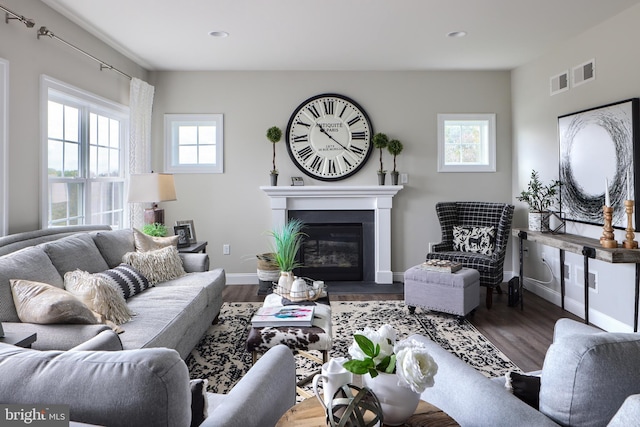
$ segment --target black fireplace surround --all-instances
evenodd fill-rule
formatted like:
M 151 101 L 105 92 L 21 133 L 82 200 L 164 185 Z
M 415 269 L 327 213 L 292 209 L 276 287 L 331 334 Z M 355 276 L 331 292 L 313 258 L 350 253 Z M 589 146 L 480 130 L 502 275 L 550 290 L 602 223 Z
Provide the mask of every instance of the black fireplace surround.
M 337 211 L 327 210 L 289 210 L 288 219 L 299 219 L 305 223 L 304 232 L 306 236 L 297 258 L 304 266 L 294 271 L 295 276 L 311 278 L 317 280 L 336 282 L 348 281 L 352 282 L 375 282 L 375 252 L 374 210 L 341 210 Z

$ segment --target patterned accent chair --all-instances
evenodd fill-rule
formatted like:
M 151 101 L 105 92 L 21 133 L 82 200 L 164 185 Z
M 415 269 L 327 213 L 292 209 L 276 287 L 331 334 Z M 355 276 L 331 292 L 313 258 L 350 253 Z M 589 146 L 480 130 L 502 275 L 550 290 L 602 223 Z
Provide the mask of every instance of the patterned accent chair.
M 444 259 L 459 262 L 465 267 L 476 269 L 480 274 L 480 285 L 487 287 L 486 300 L 486 307 L 491 309 L 493 289 L 501 293 L 500 285 L 503 280 L 503 268 L 513 215 L 514 206 L 509 204 L 484 202 L 438 202 L 435 207 L 441 227 L 442 241 L 432 246 L 432 252 L 427 254 L 426 259 Z M 454 226 L 473 227 L 495 227 L 495 244 L 491 255 L 475 252 L 454 250 Z

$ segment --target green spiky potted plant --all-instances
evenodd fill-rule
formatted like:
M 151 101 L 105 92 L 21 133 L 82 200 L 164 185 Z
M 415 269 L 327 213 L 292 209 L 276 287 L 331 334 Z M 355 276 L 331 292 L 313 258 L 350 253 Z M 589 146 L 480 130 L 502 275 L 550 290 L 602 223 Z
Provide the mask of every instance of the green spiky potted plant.
M 374 147 L 379 150 L 379 156 L 380 168 L 377 173 L 378 175 L 378 181 L 379 185 L 384 185 L 385 183 L 386 172 L 383 167 L 383 163 L 382 159 L 383 149 L 387 147 L 389 140 L 386 134 L 382 133 L 378 133 L 374 135 L 373 140 Z
M 304 227 L 304 222 L 297 219 L 290 220 L 280 228 L 271 230 L 269 233 L 273 239 L 273 246 L 272 251 L 275 255 L 275 261 L 280 269 L 280 277 L 278 281 L 278 292 L 284 295 L 289 294 L 294 279 L 293 270 L 298 267 L 302 266 L 297 259 L 297 255 L 306 234 L 302 231 Z
M 268 139 L 272 144 L 273 148 L 272 163 L 273 168 L 270 172 L 270 180 L 271 186 L 277 186 L 278 172 L 275 161 L 276 157 L 276 143 L 279 142 L 282 136 L 282 132 L 280 128 L 276 126 L 268 128 L 266 135 Z
M 398 181 L 399 173 L 396 169 L 396 158 L 403 150 L 403 145 L 398 139 L 394 139 L 389 141 L 387 145 L 387 149 L 393 157 L 393 171 L 391 172 L 392 182 L 393 185 L 398 185 Z

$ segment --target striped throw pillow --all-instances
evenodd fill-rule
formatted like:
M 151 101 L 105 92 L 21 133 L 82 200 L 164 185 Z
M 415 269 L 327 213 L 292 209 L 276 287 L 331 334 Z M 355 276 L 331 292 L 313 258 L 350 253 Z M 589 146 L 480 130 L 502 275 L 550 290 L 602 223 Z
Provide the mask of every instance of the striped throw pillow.
M 144 275 L 140 271 L 128 264 L 123 263 L 112 269 L 107 270 L 100 273 L 94 274 L 104 279 L 108 282 L 107 283 L 119 290 L 125 299 L 127 299 L 137 294 L 138 294 L 152 286 Z

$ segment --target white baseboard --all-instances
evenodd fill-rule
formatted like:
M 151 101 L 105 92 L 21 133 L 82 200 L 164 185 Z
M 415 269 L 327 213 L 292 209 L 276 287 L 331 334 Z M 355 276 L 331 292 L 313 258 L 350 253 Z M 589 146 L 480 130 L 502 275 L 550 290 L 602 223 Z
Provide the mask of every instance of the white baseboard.
M 606 331 L 613 332 L 633 332 L 633 325 L 628 325 L 620 321 L 591 308 L 589 308 L 589 320 L 590 324 L 594 325 Z M 527 290 L 548 301 L 558 306 L 561 306 L 561 294 L 556 291 L 525 278 L 524 286 Z M 565 310 L 584 320 L 584 303 L 565 296 Z M 524 301 L 524 308 L 526 311 L 526 298 Z
M 253 284 L 258 285 L 259 281 L 257 273 L 226 273 L 226 285 L 244 285 Z

